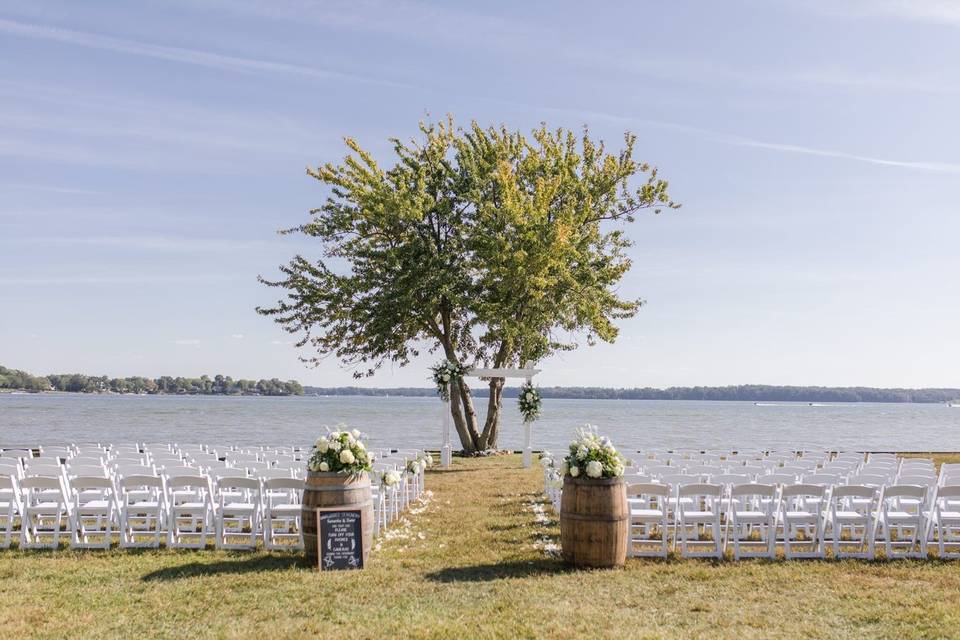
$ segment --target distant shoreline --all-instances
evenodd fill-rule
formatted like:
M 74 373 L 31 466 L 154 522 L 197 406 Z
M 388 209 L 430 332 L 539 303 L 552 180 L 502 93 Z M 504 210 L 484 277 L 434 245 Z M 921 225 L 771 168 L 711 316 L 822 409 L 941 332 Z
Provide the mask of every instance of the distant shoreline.
M 576 387 L 543 387 L 539 389 L 544 399 L 593 400 L 719 401 L 748 402 L 770 406 L 784 403 L 816 405 L 823 403 L 938 404 L 960 405 L 960 389 L 886 389 L 863 387 L 789 387 L 754 385 L 723 387 L 677 387 L 666 389 L 639 388 L 627 389 Z M 433 388 L 306 387 L 301 395 L 309 397 L 389 397 L 436 398 L 436 392 Z M 72 396 L 92 395 L 103 396 L 237 397 L 285 397 L 298 394 L 222 393 L 172 393 L 166 392 L 138 393 L 124 393 L 109 391 L 60 391 L 54 390 L 36 391 L 12 389 L 0 389 L 3 394 L 59 395 Z M 489 391 L 485 386 L 471 390 L 476 399 L 486 401 Z M 517 398 L 517 388 L 509 387 L 504 389 L 504 398 Z

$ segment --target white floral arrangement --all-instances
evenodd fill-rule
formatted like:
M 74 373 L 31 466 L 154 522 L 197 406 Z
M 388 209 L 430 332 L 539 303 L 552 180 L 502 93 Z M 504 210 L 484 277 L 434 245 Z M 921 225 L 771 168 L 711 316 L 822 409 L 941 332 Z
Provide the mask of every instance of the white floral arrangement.
M 411 475 L 416 475 L 427 468 L 428 464 L 424 457 L 418 456 L 417 458 L 409 460 L 407 463 L 406 468 L 407 473 Z
M 465 372 L 464 367 L 458 363 L 445 360 L 431 367 L 432 377 L 433 381 L 436 386 L 438 395 L 445 401 L 449 401 L 449 385 L 453 382 L 461 380 Z
M 534 387 L 529 381 L 521 387 L 518 399 L 519 409 L 524 422 L 532 422 L 540 416 L 541 411 L 542 399 L 539 390 Z
M 622 476 L 624 472 L 624 458 L 616 449 L 609 438 L 598 436 L 595 426 L 587 425 L 576 432 L 576 438 L 569 446 L 569 455 L 565 457 L 562 467 L 562 474 L 575 478 L 583 475 L 589 478 L 613 478 Z
M 315 472 L 333 472 L 353 475 L 370 471 L 373 460 L 373 456 L 367 451 L 363 441 L 363 434 L 358 430 L 349 431 L 344 428 L 329 432 L 324 436 L 319 437 L 313 446 L 308 462 L 308 469 Z
M 551 468 L 548 472 L 547 485 L 550 488 L 555 490 L 557 489 L 561 489 L 563 485 L 563 477 L 559 470 Z
M 395 470 L 386 470 L 380 474 L 380 484 L 385 487 L 392 488 L 398 485 L 402 479 L 401 474 Z
M 545 451 L 540 454 L 539 459 L 539 463 L 542 468 L 546 470 L 555 467 L 555 462 L 552 455 L 549 451 Z

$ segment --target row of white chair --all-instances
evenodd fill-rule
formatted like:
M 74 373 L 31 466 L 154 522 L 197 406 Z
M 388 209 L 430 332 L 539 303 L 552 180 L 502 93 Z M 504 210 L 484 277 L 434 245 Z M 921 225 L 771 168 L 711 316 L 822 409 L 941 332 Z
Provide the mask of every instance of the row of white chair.
M 52 457 L 12 456 L 0 459 L 0 546 L 10 546 L 17 524 L 21 548 L 58 547 L 62 535 L 68 534 L 72 548 L 108 548 L 116 533 L 121 547 L 143 546 L 158 547 L 163 540 L 171 548 L 205 548 L 211 536 L 218 548 L 252 549 L 261 536 L 266 549 L 299 547 L 303 545 L 300 525 L 302 478 L 306 463 L 290 468 L 250 469 L 243 464 L 229 468 L 222 459 L 203 467 L 182 457 L 123 459 L 124 446 L 115 446 L 109 459 L 86 459 L 72 446 Z M 401 482 L 391 487 L 381 487 L 374 472 L 375 535 L 397 518 L 424 489 L 423 472 L 406 473 L 407 463 L 424 452 L 388 450 L 379 452 L 378 469 L 400 470 Z M 158 447 L 128 446 L 130 457 Z M 168 450 L 181 450 L 174 444 Z
M 630 551 L 635 556 L 667 556 L 670 540 L 683 557 L 721 557 L 729 549 L 736 560 L 744 556 L 774 558 L 779 545 L 787 558 L 824 558 L 828 545 L 835 557 L 875 558 L 875 543 L 882 542 L 887 557 L 927 557 L 928 543 L 935 542 L 941 558 L 960 558 L 960 485 L 938 486 L 931 495 L 925 486 L 905 485 L 884 486 L 842 485 L 830 487 L 806 484 L 739 484 L 730 486 L 702 483 L 678 485 L 645 483 L 629 485 L 627 491 L 630 510 Z

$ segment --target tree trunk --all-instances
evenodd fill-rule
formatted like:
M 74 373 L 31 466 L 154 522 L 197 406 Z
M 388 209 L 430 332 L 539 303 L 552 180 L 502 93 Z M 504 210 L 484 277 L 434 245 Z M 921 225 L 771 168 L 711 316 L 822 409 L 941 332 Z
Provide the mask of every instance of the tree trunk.
M 466 381 L 461 379 L 450 381 L 450 409 L 463 449 L 467 453 L 475 453 L 483 448 L 479 447 L 480 436 L 477 426 L 477 419 L 471 393 Z M 446 359 L 451 362 L 459 362 L 452 344 L 447 340 L 441 341 Z
M 477 429 L 476 413 L 472 403 L 472 396 L 468 387 L 464 381 L 455 381 L 450 383 L 450 403 L 451 411 L 463 449 L 467 453 L 474 453 L 482 449 L 479 444 L 480 436 Z
M 490 390 L 489 394 L 487 414 L 483 431 L 479 440 L 480 450 L 492 449 L 496 449 L 498 440 L 502 403 L 502 395 L 505 382 L 504 378 L 492 378 L 489 383 Z

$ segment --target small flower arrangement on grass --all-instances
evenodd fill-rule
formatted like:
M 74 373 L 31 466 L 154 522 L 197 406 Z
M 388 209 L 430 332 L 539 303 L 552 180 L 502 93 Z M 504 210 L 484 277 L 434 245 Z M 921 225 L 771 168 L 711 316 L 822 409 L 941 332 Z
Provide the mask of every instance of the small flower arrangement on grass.
M 353 475 L 370 471 L 373 460 L 373 456 L 368 452 L 362 440 L 363 436 L 359 430 L 349 431 L 345 429 L 330 432 L 318 438 L 313 447 L 308 462 L 308 468 L 315 472 L 332 472 Z
M 438 395 L 445 401 L 449 401 L 449 387 L 450 383 L 461 380 L 465 372 L 463 366 L 458 363 L 445 360 L 431 367 L 432 379 L 436 386 Z
M 570 444 L 569 455 L 565 457 L 562 467 L 562 472 L 564 476 L 568 475 L 575 478 L 582 475 L 591 478 L 613 478 L 622 476 L 624 472 L 624 458 L 616 449 L 608 438 L 599 436 L 595 427 L 587 425 L 577 431 L 575 440 Z
M 529 381 L 520 388 L 518 400 L 519 409 L 524 422 L 532 422 L 540 416 L 542 401 L 540 393 Z

